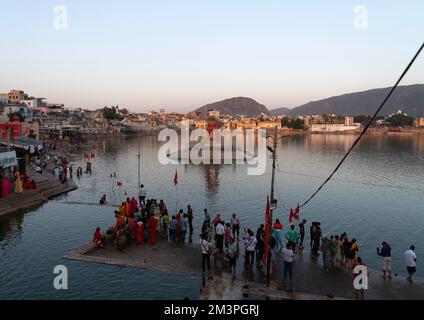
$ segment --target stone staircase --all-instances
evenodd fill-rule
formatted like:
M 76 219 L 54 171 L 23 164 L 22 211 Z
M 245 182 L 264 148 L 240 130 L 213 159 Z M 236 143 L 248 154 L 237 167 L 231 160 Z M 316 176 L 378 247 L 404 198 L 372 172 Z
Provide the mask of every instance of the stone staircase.
M 39 205 L 47 201 L 47 198 L 40 193 L 36 190 L 26 190 L 21 194 L 15 194 L 6 199 L 0 199 L 0 216 L 9 214 L 17 211 L 23 209 L 28 208 Z
M 0 199 L 0 216 L 6 215 L 22 209 L 26 209 L 43 203 L 50 199 L 71 191 L 77 189 L 76 185 L 72 180 L 68 180 L 65 184 L 60 183 L 58 179 L 52 174 L 50 170 L 47 170 L 40 174 L 34 171 L 31 167 L 27 167 L 27 174 L 37 183 L 37 190 L 24 190 L 24 192 L 20 194 L 16 194 L 12 193 L 7 199 Z

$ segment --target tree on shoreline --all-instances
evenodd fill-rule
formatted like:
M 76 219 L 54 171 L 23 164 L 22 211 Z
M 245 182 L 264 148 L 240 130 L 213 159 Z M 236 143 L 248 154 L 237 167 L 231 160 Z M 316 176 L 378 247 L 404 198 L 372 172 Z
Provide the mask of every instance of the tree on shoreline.
M 106 106 L 103 109 L 103 115 L 105 119 L 110 121 L 115 120 L 119 120 L 120 122 L 123 118 L 123 117 L 119 112 L 119 108 L 114 106 L 110 107 L 110 108 Z
M 282 126 L 285 127 L 295 129 L 304 129 L 304 120 L 300 119 L 301 118 L 293 119 L 292 119 L 288 117 L 284 117 L 281 121 Z

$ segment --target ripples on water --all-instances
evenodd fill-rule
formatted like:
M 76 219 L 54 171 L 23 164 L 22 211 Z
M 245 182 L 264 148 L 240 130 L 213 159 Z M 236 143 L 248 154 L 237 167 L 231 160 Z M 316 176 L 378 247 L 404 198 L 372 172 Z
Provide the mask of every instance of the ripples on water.
M 102 194 L 106 194 L 110 203 L 119 203 L 125 195 L 112 182 L 110 174 L 115 172 L 129 194 L 136 194 L 138 141 L 134 139 L 109 139 L 96 142 L 96 158 L 93 162 L 93 175 L 77 180 L 79 190 L 56 199 L 29 213 L 16 215 L 0 222 L 0 299 L 35 298 L 148 299 L 198 297 L 200 279 L 128 268 L 129 269 L 63 260 L 64 253 L 89 240 L 96 226 L 104 228 L 114 223 L 113 208 L 88 205 L 68 205 L 63 202 L 97 203 Z M 424 237 L 422 233 L 423 184 L 424 178 L 423 163 L 424 137 L 414 136 L 367 136 L 354 151 L 331 182 L 300 214 L 309 221 L 317 220 L 322 222 L 324 233 L 333 234 L 347 232 L 349 236 L 357 238 L 360 245 L 360 254 L 371 268 L 379 270 L 381 265 L 374 249 L 384 240 L 392 244 L 394 272 L 404 275 L 403 251 L 412 243 L 417 245 L 418 262 L 424 251 Z M 270 187 L 270 162 L 264 176 L 247 176 L 247 166 L 224 165 L 195 166 L 191 165 L 161 166 L 157 160 L 158 145 L 154 137 L 141 138 L 142 168 L 142 180 L 150 197 L 165 200 L 170 211 L 176 209 L 176 192 L 173 181 L 176 166 L 179 174 L 178 194 L 178 208 L 191 204 L 195 212 L 195 229 L 200 230 L 203 208 L 207 207 L 212 214 L 220 212 L 227 220 L 234 211 L 239 214 L 244 226 L 256 229 L 264 220 L 265 199 Z M 290 137 L 279 146 L 278 171 L 276 175 L 276 196 L 280 203 L 275 215 L 288 225 L 287 209 L 306 199 L 332 170 L 356 138 L 349 135 L 308 135 Z M 53 289 L 53 267 L 58 264 L 65 264 L 69 271 L 69 290 L 60 292 Z M 82 156 L 78 156 L 74 166 L 83 165 Z M 418 264 L 418 275 L 422 277 L 424 273 Z

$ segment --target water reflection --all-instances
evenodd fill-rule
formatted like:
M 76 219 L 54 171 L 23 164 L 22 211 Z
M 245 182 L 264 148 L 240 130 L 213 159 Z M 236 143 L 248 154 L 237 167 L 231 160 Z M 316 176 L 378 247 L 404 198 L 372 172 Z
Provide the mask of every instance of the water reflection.
M 96 145 L 92 176 L 83 175 L 77 182 L 79 189 L 58 199 L 53 200 L 29 215 L 20 214 L 0 221 L 0 279 L 3 295 L 15 292 L 24 268 L 32 268 L 51 274 L 50 265 L 61 263 L 63 254 L 89 240 L 95 226 L 107 227 L 113 223 L 113 208 L 83 205 L 67 206 L 60 201 L 97 203 L 102 194 L 107 194 L 110 203 L 119 203 L 125 195 L 116 187 L 116 181 L 122 181 L 129 195 L 137 194 L 137 163 L 138 143 L 140 140 L 142 157 L 141 180 L 146 186 L 148 196 L 166 200 L 173 211 L 176 195 L 173 179 L 177 167 L 179 176 L 178 202 L 182 208 L 190 202 L 195 212 L 195 234 L 201 228 L 203 208 L 208 208 L 210 212 L 221 212 L 226 220 L 233 211 L 241 216 L 243 227 L 256 228 L 263 221 L 266 196 L 269 192 L 270 180 L 270 158 L 265 176 L 246 176 L 246 166 L 236 165 L 190 165 L 164 166 L 159 163 L 157 157 L 159 145 L 156 137 L 138 137 L 130 139 L 98 139 Z M 417 255 L 424 255 L 424 236 L 422 232 L 422 208 L 424 204 L 422 194 L 424 175 L 423 166 L 424 136 L 370 136 L 365 137 L 350 156 L 335 178 L 310 205 L 302 209 L 301 215 L 309 221 L 318 218 L 328 233 L 334 234 L 346 231 L 361 242 L 360 253 L 370 267 L 378 270 L 381 263 L 374 250 L 383 240 L 393 244 L 394 269 L 401 274 L 404 270 L 403 251 L 412 243 L 417 244 Z M 279 207 L 275 214 L 287 224 L 289 219 L 282 205 L 293 206 L 306 199 L 332 170 L 355 139 L 356 135 L 296 135 L 282 141 L 278 149 L 278 169 L 276 175 L 276 189 L 279 201 Z M 106 270 L 99 273 L 95 267 L 81 263 L 74 266 L 75 281 L 80 281 L 80 291 L 71 291 L 75 297 L 88 297 L 90 288 L 85 285 L 88 273 L 92 272 L 95 279 L 88 284 L 98 287 L 104 285 L 106 296 L 115 297 L 115 292 L 108 291 L 110 286 L 104 279 Z M 51 282 L 46 283 L 35 273 L 26 275 L 24 289 L 28 282 L 36 293 L 41 283 L 44 298 L 51 296 Z M 127 283 L 123 289 L 131 293 L 132 271 L 110 269 L 110 278 L 118 278 Z M 84 165 L 83 155 L 77 153 L 76 165 Z M 117 176 L 113 185 L 110 174 L 115 172 Z M 159 274 L 157 283 L 163 283 L 163 278 Z M 419 269 L 417 276 L 423 276 L 423 271 Z M 139 287 L 134 286 L 134 292 L 138 292 Z
M 0 242 L 5 241 L 5 244 L 1 244 L 3 245 L 7 244 L 8 240 L 20 238 L 22 236 L 23 230 L 24 216 L 25 212 L 19 212 L 19 213 L 0 219 Z
M 219 176 L 221 165 L 207 164 L 209 165 L 202 165 L 202 169 L 204 173 L 205 187 L 206 185 L 207 195 L 208 199 L 214 199 L 216 196 L 218 192 L 220 179 Z

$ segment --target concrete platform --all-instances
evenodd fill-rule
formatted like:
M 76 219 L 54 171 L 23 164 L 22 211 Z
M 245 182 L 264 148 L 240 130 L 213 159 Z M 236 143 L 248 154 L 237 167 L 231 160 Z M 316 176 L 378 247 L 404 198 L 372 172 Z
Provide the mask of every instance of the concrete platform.
M 199 298 L 207 300 L 213 299 L 226 300 L 255 299 L 302 300 L 326 300 L 357 299 L 353 285 L 352 277 L 347 271 L 342 269 L 325 271 L 319 259 L 312 258 L 307 251 L 296 258 L 293 270 L 293 282 L 291 286 L 294 292 L 289 292 L 289 284 L 283 284 L 283 264 L 281 258 L 276 271 L 273 275 L 270 287 L 265 287 L 264 272 L 254 266 L 253 271 L 248 279 L 244 275 L 244 260 L 241 254 L 237 262 L 237 274 L 235 282 L 231 280 L 228 271 L 225 267 L 218 273 L 213 273 L 213 279 L 208 280 L 206 274 L 203 278 L 205 285 Z M 124 252 L 119 252 L 113 244 L 109 243 L 105 249 L 97 249 L 94 244 L 90 242 L 66 254 L 63 258 L 81 261 L 127 267 L 142 268 L 161 272 L 185 274 L 202 277 L 200 248 L 198 244 L 172 245 L 162 238 L 156 246 L 140 245 L 133 244 L 126 248 Z M 392 280 L 383 280 L 378 272 L 370 270 L 369 287 L 362 299 L 389 300 L 424 299 L 424 283 L 420 280 L 411 285 L 407 283 L 405 278 L 396 278 Z M 218 263 L 211 257 L 211 271 L 215 270 Z M 248 285 L 248 296 L 244 297 L 245 290 L 244 285 Z
M 130 244 L 123 252 L 118 251 L 114 245 L 109 240 L 104 249 L 97 249 L 93 243 L 89 242 L 78 248 L 66 254 L 63 258 L 74 260 L 127 267 L 141 268 L 169 273 L 187 274 L 197 276 L 201 276 L 201 269 L 200 250 L 197 245 L 186 243 L 184 246 L 180 245 L 171 245 L 166 241 L 162 239 L 155 246 Z

